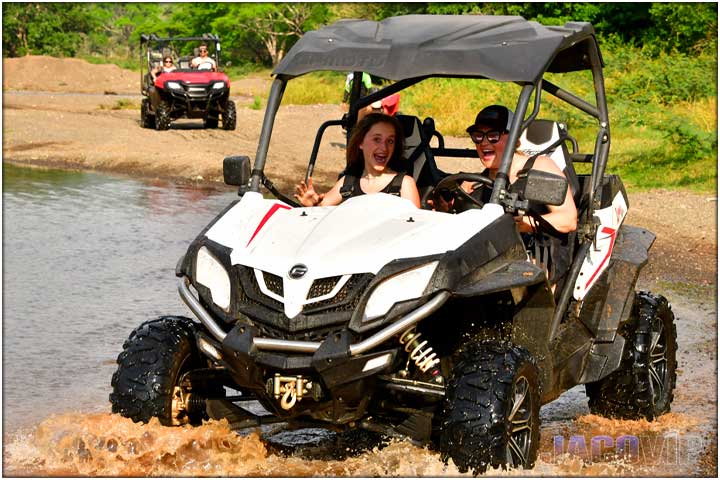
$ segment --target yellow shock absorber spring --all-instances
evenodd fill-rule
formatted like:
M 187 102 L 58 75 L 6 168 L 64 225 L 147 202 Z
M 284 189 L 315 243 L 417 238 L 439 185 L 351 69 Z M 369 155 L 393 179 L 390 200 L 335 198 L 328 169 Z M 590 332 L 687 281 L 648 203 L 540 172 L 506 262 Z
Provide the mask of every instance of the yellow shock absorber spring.
M 434 366 L 440 363 L 440 360 L 433 351 L 432 347 L 426 346 L 428 340 L 420 341 L 421 334 L 415 331 L 413 326 L 401 335 L 400 342 L 404 346 L 404 350 L 409 353 L 410 360 L 413 360 L 420 371 L 425 372 Z

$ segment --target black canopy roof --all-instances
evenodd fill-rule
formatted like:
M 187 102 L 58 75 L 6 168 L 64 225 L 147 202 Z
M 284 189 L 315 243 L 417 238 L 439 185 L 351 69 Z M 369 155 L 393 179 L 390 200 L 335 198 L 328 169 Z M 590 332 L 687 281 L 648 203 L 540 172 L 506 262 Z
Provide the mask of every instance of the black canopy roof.
M 319 70 L 344 71 L 361 71 L 392 80 L 397 80 L 433 75 L 484 77 L 502 81 L 535 82 L 545 71 L 562 72 L 590 69 L 587 48 L 596 48 L 594 30 L 591 24 L 583 22 L 570 22 L 561 27 L 548 27 L 518 16 L 450 15 L 409 15 L 388 18 L 380 22 L 361 20 L 342 20 L 316 31 L 307 32 L 293 47 L 273 71 L 277 75 L 296 76 Z

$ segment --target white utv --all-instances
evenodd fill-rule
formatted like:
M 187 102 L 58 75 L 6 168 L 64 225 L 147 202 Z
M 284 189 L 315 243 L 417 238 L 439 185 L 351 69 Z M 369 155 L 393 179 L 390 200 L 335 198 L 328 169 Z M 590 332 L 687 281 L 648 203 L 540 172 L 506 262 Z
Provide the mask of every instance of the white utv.
M 513 16 L 433 16 L 409 15 L 380 21 L 344 20 L 305 35 L 277 66 L 252 171 L 249 157 L 227 157 L 224 163 L 225 182 L 239 187 L 239 198 L 225 209 L 196 237 L 176 267 L 180 296 L 196 317 L 167 316 L 145 322 L 131 333 L 118 358 L 110 396 L 112 411 L 141 422 L 157 416 L 164 425 L 197 424 L 208 418 L 228 418 L 235 428 L 277 421 L 294 426 L 322 425 L 339 431 L 361 429 L 429 444 L 463 471 L 483 472 L 490 467 L 532 467 L 537 457 L 540 427 L 539 408 L 574 386 L 585 383 L 591 412 L 614 417 L 653 419 L 670 410 L 676 376 L 676 333 L 673 314 L 665 298 L 634 289 L 655 237 L 650 231 L 624 224 L 629 203 L 620 177 L 606 173 L 611 140 L 601 57 L 592 25 L 579 22 L 549 27 Z M 323 123 L 316 135 L 307 173 L 311 175 L 324 132 L 330 127 L 353 129 L 359 110 L 377 100 L 435 76 L 515 83 L 520 89 L 508 142 L 555 159 L 567 178 L 530 170 L 510 187 L 507 180 L 512 151 L 507 148 L 494 183 L 478 173 L 446 173 L 439 170 L 435 158 L 478 158 L 475 149 L 448 148 L 433 119 L 398 115 L 406 134 L 408 169 L 418 184 L 425 208 L 418 209 L 405 199 L 382 193 L 351 198 L 337 206 L 303 208 L 281 193 L 263 173 L 275 119 L 287 82 L 306 73 L 320 70 L 366 72 L 391 81 L 381 90 L 360 98 L 360 80 L 353 83 L 349 113 L 344 118 Z M 532 210 L 531 203 L 559 204 L 570 184 L 579 213 L 578 229 L 572 236 L 569 269 L 553 294 L 545 268 L 532 262 L 512 217 Z M 547 79 L 586 70 L 588 101 Z M 595 132 L 585 150 L 569 133 L 571 121 L 588 120 Z M 566 122 L 540 117 L 547 97 L 573 109 Z M 427 200 L 442 194 L 455 196 L 455 212 L 437 212 L 427 208 Z M 457 187 L 465 179 L 491 191 L 484 202 Z M 242 406 L 244 400 L 257 400 L 270 415 L 257 416 Z M 577 174 L 574 166 L 582 163 L 588 173 Z M 264 198 L 263 186 L 276 198 Z

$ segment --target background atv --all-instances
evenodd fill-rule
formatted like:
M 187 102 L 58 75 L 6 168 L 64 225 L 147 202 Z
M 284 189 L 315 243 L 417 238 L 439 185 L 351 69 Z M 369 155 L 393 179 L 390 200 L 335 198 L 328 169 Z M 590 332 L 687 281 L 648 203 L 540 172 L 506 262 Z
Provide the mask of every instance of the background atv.
M 225 182 L 240 187 L 240 199 L 221 212 L 193 242 L 176 267 L 180 296 L 197 318 L 163 317 L 144 323 L 132 333 L 120 354 L 110 397 L 113 411 L 142 422 L 156 415 L 165 425 L 225 417 L 236 427 L 286 421 L 290 426 L 321 425 L 343 431 L 362 429 L 430 444 L 462 471 L 481 472 L 492 466 L 532 467 L 537 457 L 540 429 L 539 408 L 576 384 L 585 384 L 591 412 L 615 417 L 653 419 L 670 410 L 676 378 L 676 333 L 673 314 L 665 298 L 633 290 L 655 235 L 624 223 L 629 201 L 619 177 L 605 173 L 611 140 L 600 53 L 591 24 L 574 22 L 550 28 L 516 17 L 410 15 L 381 21 L 343 21 L 304 36 L 276 68 L 252 175 L 248 157 L 227 157 L 224 164 Z M 362 70 L 392 81 L 381 90 L 361 98 L 359 81 L 354 82 L 347 118 L 325 122 L 317 133 L 307 172 L 310 176 L 327 127 L 353 129 L 360 108 L 434 76 L 508 82 L 520 89 L 508 140 L 526 151 L 551 156 L 567 178 L 532 170 L 509 187 L 506 180 L 513 152 L 507 148 L 495 182 L 475 173 L 444 173 L 435 159 L 477 158 L 476 149 L 448 148 L 433 119 L 398 114 L 406 136 L 408 167 L 425 201 L 446 193 L 455 197 L 456 214 L 417 209 L 405 199 L 382 194 L 353 197 L 335 207 L 301 208 L 276 188 L 263 172 L 274 120 L 288 80 L 315 70 L 353 70 L 358 80 Z M 512 217 L 529 209 L 530 203 L 555 204 L 563 200 L 569 184 L 579 213 L 578 230 L 571 238 L 571 266 L 553 295 L 546 270 L 531 261 Z M 553 83 L 575 74 L 594 95 L 592 103 Z M 460 181 L 474 181 L 491 190 L 486 203 L 458 188 Z M 243 406 L 245 400 L 257 400 L 269 414 L 258 417 Z M 578 140 L 570 136 L 568 125 L 587 131 Z M 264 186 L 279 200 L 262 198 L 260 187 Z M 538 119 L 540 111 L 554 113 L 555 119 Z
M 141 107 L 141 127 L 168 130 L 172 121 L 181 118 L 202 118 L 205 128 L 217 128 L 220 120 L 224 130 L 234 130 L 236 126 L 236 105 L 230 98 L 230 83 L 227 75 L 220 71 L 220 40 L 216 35 L 206 34 L 200 37 L 178 37 L 160 38 L 153 34 L 149 35 L 142 34 L 141 39 L 141 92 L 143 96 Z M 201 43 L 207 43 L 210 57 L 215 60 L 219 71 L 199 70 L 191 68 L 191 60 L 198 55 L 197 47 Z M 173 58 L 177 70 L 158 75 L 154 81 L 150 72 L 162 66 L 162 59 L 168 55 Z

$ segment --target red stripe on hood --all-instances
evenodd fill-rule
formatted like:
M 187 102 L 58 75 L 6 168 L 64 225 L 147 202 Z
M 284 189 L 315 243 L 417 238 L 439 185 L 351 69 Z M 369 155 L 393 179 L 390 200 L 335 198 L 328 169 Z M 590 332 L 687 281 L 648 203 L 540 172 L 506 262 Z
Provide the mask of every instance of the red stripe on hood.
M 290 207 L 285 205 L 279 204 L 273 204 L 271 207 L 262 219 L 258 225 L 255 231 L 249 240 L 246 246 L 247 247 L 272 216 L 280 209 L 290 209 Z

